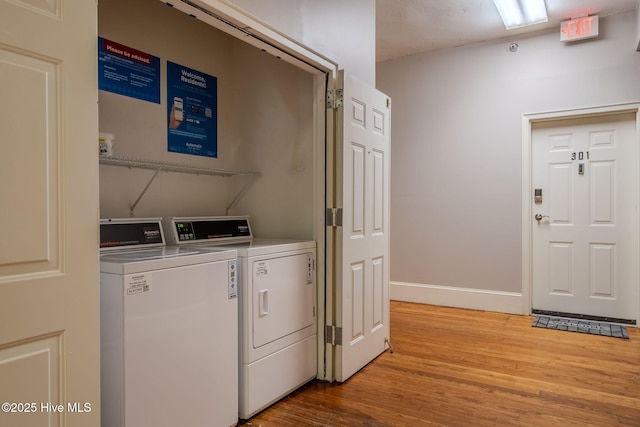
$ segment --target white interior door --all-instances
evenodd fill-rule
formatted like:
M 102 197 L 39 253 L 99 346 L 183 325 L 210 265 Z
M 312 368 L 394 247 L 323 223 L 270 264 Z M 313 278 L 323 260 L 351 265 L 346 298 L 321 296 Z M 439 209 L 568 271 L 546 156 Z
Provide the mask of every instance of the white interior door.
M 342 208 L 342 226 L 335 227 L 336 241 L 334 264 L 336 281 L 336 321 L 338 333 L 335 349 L 335 379 L 343 382 L 385 350 L 389 332 L 389 200 L 390 152 L 390 101 L 387 96 L 352 76 L 340 71 L 338 87 L 343 89 L 343 105 L 337 109 L 336 177 L 335 184 L 337 209 Z
M 95 1 L 74 0 L 30 1 L 0 1 L 0 150 L 0 221 L 3 231 L 0 240 L 0 378 L 1 402 L 7 402 L 0 414 L 0 426 L 98 426 L 100 422 L 98 215 L 97 100 L 97 5 Z
M 532 262 L 533 270 L 532 307 L 537 310 L 630 320 L 637 318 L 638 290 L 638 216 L 637 209 L 638 195 L 637 156 L 634 113 L 622 113 L 614 115 L 608 115 L 533 123 L 532 131 L 532 186 L 541 199 L 533 202 L 533 213 L 541 219 L 532 218 Z

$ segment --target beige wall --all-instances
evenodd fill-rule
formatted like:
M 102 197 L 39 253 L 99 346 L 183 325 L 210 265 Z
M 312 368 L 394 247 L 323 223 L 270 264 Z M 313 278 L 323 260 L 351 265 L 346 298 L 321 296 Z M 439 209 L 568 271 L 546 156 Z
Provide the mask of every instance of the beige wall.
M 391 281 L 421 285 L 452 287 L 518 293 L 522 291 L 521 240 L 522 172 L 522 114 L 640 101 L 640 55 L 636 50 L 636 11 L 601 19 L 599 39 L 571 44 L 561 44 L 557 30 L 466 46 L 379 63 L 377 70 L 377 86 L 393 99 L 391 205 Z M 515 41 L 520 49 L 514 53 L 509 52 L 508 44 Z M 465 298 L 461 292 L 452 298 Z
M 375 87 L 375 74 L 376 70 L 375 57 L 375 1 L 367 0 L 255 0 L 229 0 L 232 2 L 305 45 L 338 63 L 340 68 Z

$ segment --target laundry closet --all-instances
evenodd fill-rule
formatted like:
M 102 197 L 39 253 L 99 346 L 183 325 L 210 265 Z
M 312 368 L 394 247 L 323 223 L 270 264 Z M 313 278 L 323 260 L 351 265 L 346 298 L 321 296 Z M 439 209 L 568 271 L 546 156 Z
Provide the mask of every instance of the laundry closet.
M 150 217 L 222 215 L 249 215 L 254 234 L 261 237 L 313 240 L 314 236 L 315 168 L 313 126 L 313 76 L 291 65 L 156 0 L 111 0 L 99 3 L 99 36 L 160 58 L 160 104 L 99 90 L 99 131 L 114 135 L 112 146 L 113 157 L 125 161 L 116 165 L 103 157 L 100 168 L 100 217 Z M 197 70 L 217 78 L 217 158 L 169 152 L 167 132 L 167 61 Z M 160 172 L 136 166 L 136 161 L 157 163 Z M 185 167 L 198 168 L 184 173 Z
M 175 280 L 162 285 L 157 278 L 168 264 L 158 264 L 156 272 L 135 273 L 140 277 L 118 276 L 114 287 L 106 270 L 107 255 L 101 257 L 102 307 L 102 400 L 104 412 L 116 421 L 103 417 L 103 423 L 116 426 L 121 412 L 124 426 L 151 415 L 153 405 L 143 409 L 146 400 L 131 397 L 154 393 L 153 378 L 171 389 L 195 389 L 193 399 L 231 400 L 189 421 L 196 424 L 229 425 L 239 416 L 245 420 L 314 377 L 318 374 L 318 336 L 316 290 L 315 182 L 318 176 L 314 134 L 314 81 L 312 75 L 156 0 L 125 1 L 119 0 L 99 3 L 99 103 L 101 251 L 122 245 L 128 262 L 134 264 L 148 255 L 126 246 L 162 219 L 166 244 L 183 245 L 175 255 L 162 250 L 161 258 L 192 257 L 201 250 L 233 252 L 238 258 L 228 262 L 228 274 L 204 279 L 208 287 L 226 290 L 228 295 L 217 303 L 232 306 L 236 315 L 213 319 L 217 309 L 202 317 L 205 321 L 187 323 L 192 311 L 206 302 L 197 300 L 163 310 L 148 305 L 149 298 L 165 288 L 179 290 L 178 295 L 190 294 L 197 276 L 180 267 Z M 208 331 L 166 360 L 180 361 L 145 377 L 136 374 L 154 364 L 135 363 L 154 354 L 170 353 L 199 326 Z M 169 313 L 182 313 L 173 324 L 188 324 L 177 335 L 160 326 Z M 192 359 L 188 353 L 203 353 L 208 349 L 220 351 L 220 355 L 202 358 L 193 369 L 181 369 Z M 132 236 L 102 241 L 110 229 L 132 230 Z M 134 341 L 130 340 L 142 319 L 152 319 Z M 132 306 L 140 299 L 148 312 L 116 309 Z M 124 375 L 124 385 L 110 383 L 110 378 Z M 109 301 L 106 297 L 122 285 L 125 289 Z M 172 392 L 151 400 L 171 401 Z M 236 341 L 224 343 L 221 338 L 233 335 Z M 226 373 L 235 373 L 235 379 L 223 380 Z M 221 248 L 219 242 L 241 244 Z M 124 338 L 116 335 L 124 322 Z M 130 271 L 118 264 L 117 274 Z M 165 299 L 162 305 L 171 304 L 174 297 Z

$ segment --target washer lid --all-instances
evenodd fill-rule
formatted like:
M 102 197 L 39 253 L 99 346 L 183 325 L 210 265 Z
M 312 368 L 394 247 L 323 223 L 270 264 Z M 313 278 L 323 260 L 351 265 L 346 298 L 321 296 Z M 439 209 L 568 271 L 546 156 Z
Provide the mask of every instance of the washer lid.
M 126 250 L 104 253 L 100 256 L 101 273 L 128 274 L 158 270 L 224 261 L 233 261 L 237 259 L 237 251 L 226 247 L 214 248 L 186 247 L 167 246 L 162 248 L 141 249 L 135 250 Z
M 147 260 L 162 259 L 198 254 L 204 252 L 201 250 L 184 247 L 163 247 L 161 248 L 154 248 L 141 250 L 121 251 L 104 254 L 101 258 L 102 261 L 120 262 L 134 262 Z

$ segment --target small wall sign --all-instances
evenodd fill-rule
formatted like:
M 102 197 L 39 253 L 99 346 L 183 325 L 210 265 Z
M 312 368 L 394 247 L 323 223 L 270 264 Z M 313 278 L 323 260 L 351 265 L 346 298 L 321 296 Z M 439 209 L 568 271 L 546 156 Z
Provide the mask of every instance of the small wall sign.
M 178 153 L 210 157 L 217 157 L 217 78 L 191 68 L 167 61 L 167 110 L 168 132 L 168 151 Z
M 124 45 L 99 37 L 98 42 L 98 89 L 155 103 L 160 103 L 160 58 Z
M 561 22 L 561 41 L 566 42 L 580 40 L 597 37 L 599 33 L 599 22 L 598 15 L 577 18 Z

